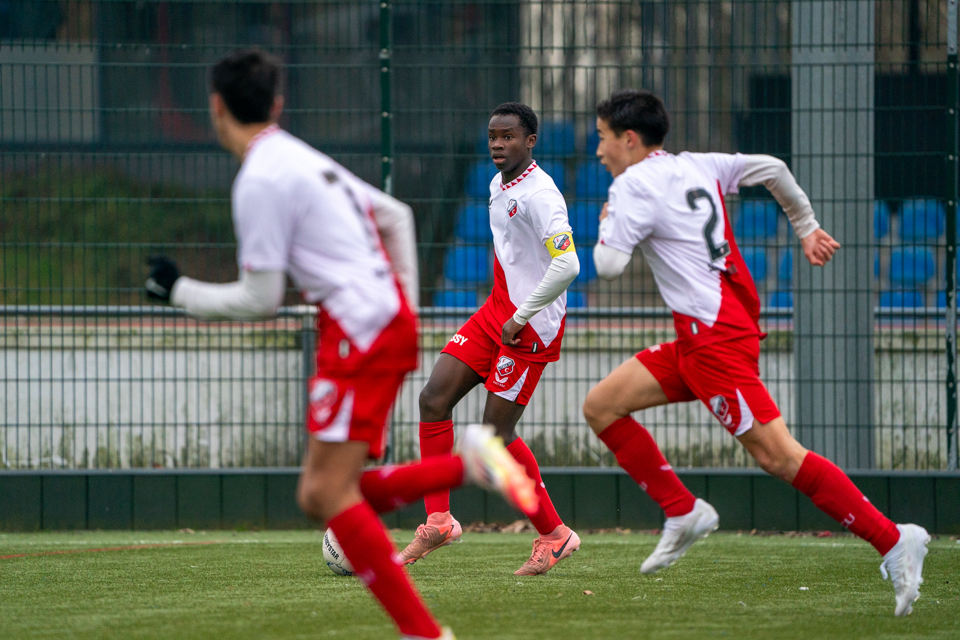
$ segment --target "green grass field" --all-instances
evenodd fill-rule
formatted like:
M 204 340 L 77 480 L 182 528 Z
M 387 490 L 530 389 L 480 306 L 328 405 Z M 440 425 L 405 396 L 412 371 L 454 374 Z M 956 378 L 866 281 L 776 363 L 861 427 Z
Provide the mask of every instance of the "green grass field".
M 960 543 L 944 537 L 933 542 L 925 566 L 926 580 L 912 616 L 895 619 L 892 586 L 880 579 L 878 555 L 866 544 L 853 538 L 712 535 L 677 565 L 655 576 L 640 576 L 637 567 L 658 539 L 648 533 L 584 535 L 582 550 L 543 577 L 519 579 L 511 574 L 528 556 L 532 534 L 465 534 L 463 543 L 440 551 L 410 568 L 412 576 L 440 621 L 453 627 L 459 639 L 754 638 L 860 638 L 883 639 L 960 638 Z M 355 579 L 334 576 L 322 562 L 319 532 L 215 532 L 191 534 L 167 532 L 0 534 L 0 555 L 43 554 L 0 559 L 0 639 L 29 638 L 177 638 L 347 638 L 360 640 L 396 637 L 390 622 Z M 173 542 L 190 543 L 159 547 L 97 551 L 93 549 Z M 407 542 L 412 532 L 394 532 L 397 542 Z

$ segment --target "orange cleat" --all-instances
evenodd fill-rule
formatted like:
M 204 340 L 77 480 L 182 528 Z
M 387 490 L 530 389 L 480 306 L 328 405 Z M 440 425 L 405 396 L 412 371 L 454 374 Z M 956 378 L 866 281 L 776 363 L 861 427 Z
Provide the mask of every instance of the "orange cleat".
M 560 525 L 546 539 L 542 536 L 533 541 L 533 549 L 530 559 L 519 569 L 514 574 L 518 576 L 531 576 L 544 574 L 560 561 L 572 555 L 573 552 L 579 550 L 581 542 L 579 536 L 571 529 L 565 525 Z
M 462 528 L 459 522 L 450 516 L 448 523 L 439 526 L 428 524 L 420 525 L 417 529 L 415 537 L 399 555 L 401 563 L 405 565 L 409 565 L 426 556 L 437 549 L 460 541 L 462 534 Z

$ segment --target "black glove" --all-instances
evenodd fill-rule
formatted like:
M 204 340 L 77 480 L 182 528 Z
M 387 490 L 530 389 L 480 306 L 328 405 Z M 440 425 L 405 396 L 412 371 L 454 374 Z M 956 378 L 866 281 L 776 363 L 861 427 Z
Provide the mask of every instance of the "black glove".
M 180 272 L 175 262 L 165 255 L 154 255 L 147 258 L 147 262 L 150 267 L 150 273 L 145 285 L 147 296 L 156 300 L 169 303 L 172 290 L 175 282 L 180 276 Z

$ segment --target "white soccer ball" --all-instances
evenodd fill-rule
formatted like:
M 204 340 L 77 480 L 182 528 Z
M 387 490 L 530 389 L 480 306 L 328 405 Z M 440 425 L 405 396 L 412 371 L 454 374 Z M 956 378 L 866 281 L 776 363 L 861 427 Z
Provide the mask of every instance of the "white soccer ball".
M 327 529 L 323 538 L 323 556 L 327 565 L 333 573 L 343 576 L 350 576 L 354 575 L 354 570 L 353 566 L 344 554 L 343 550 L 332 530 Z

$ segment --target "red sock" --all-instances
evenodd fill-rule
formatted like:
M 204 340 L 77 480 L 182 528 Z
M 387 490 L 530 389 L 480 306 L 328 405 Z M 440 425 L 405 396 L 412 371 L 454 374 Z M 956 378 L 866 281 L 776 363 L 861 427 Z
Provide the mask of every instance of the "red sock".
M 681 482 L 663 456 L 649 432 L 631 417 L 627 416 L 614 422 L 599 434 L 599 437 L 615 455 L 620 465 L 663 509 L 667 517 L 681 516 L 691 512 L 696 498 Z
M 453 420 L 447 420 L 433 423 L 419 422 L 420 447 L 421 458 L 426 459 L 433 456 L 448 455 L 453 451 L 454 441 Z M 449 489 L 423 496 L 427 514 L 450 511 L 450 504 Z
M 807 453 L 797 474 L 792 483 L 794 487 L 809 497 L 817 507 L 856 535 L 872 544 L 881 555 L 885 555 L 898 541 L 900 534 L 895 524 L 874 507 L 843 471 L 830 461 L 811 451 Z
M 523 440 L 519 437 L 506 447 L 507 451 L 524 467 L 528 476 L 536 482 L 536 492 L 541 502 L 537 512 L 530 520 L 541 535 L 552 533 L 556 527 L 563 524 L 549 496 L 542 479 L 538 464 L 533 454 Z
M 442 489 L 448 491 L 463 484 L 464 469 L 461 457 L 447 454 L 443 456 L 436 456 L 422 461 L 404 465 L 389 465 L 369 470 L 363 473 L 360 480 L 360 486 L 363 496 L 377 513 L 383 513 L 391 511 L 422 498 L 425 494 Z
M 378 600 L 397 625 L 401 634 L 430 638 L 440 638 L 441 630 L 413 586 L 404 570 L 395 562 L 396 551 L 383 526 L 370 506 L 365 501 L 347 509 L 328 521 L 328 526 L 333 531 L 341 545 L 345 555 L 353 565 L 357 576 Z

